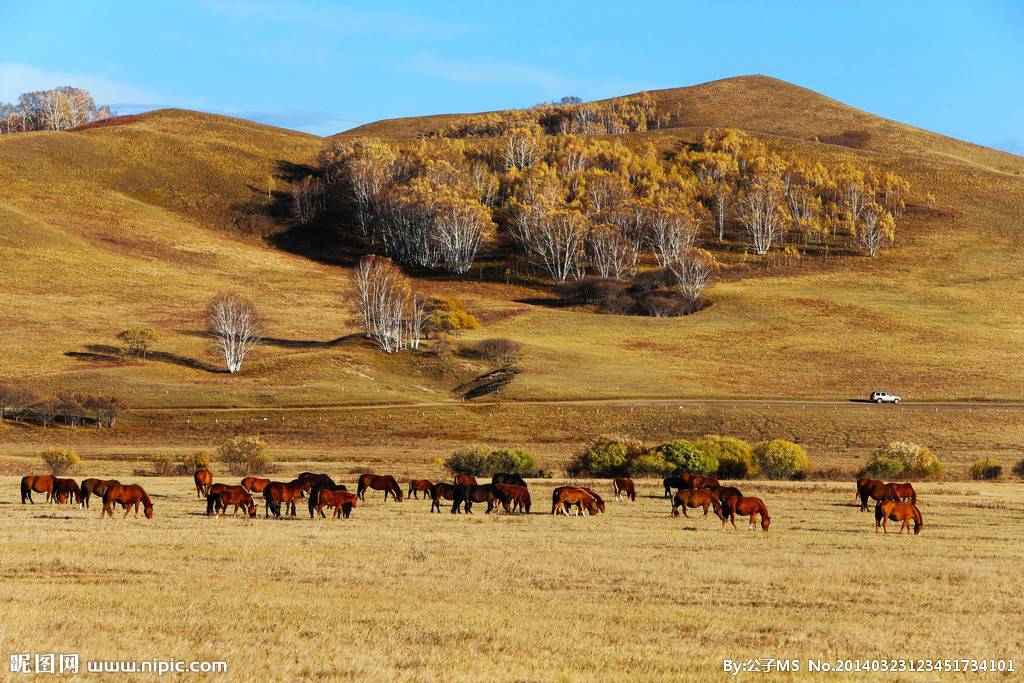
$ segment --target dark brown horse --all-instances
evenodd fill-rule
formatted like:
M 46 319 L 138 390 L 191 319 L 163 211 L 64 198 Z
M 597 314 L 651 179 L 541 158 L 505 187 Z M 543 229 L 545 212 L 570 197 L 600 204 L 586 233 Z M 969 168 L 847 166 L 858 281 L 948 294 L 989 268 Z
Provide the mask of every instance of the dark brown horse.
M 720 485 L 716 486 L 708 487 L 704 489 L 713 493 L 718 497 L 720 501 L 728 497 L 742 497 L 743 495 L 739 489 L 733 486 L 725 486 Z
M 333 479 L 329 475 L 322 473 L 302 472 L 296 478 L 296 480 L 303 481 L 308 481 L 310 484 L 310 491 L 317 488 L 323 488 L 334 489 L 337 485 Z
M 252 493 L 262 493 L 267 485 L 270 483 L 270 479 L 259 478 L 251 476 L 247 476 L 241 480 L 241 484 L 244 488 Z
M 691 475 L 690 484 L 690 488 L 695 489 L 708 489 L 719 486 L 720 484 L 716 477 L 709 475 Z
M 496 483 L 498 484 L 491 484 L 507 497 L 507 501 L 503 502 L 503 506 L 506 512 L 514 512 L 518 511 L 524 514 L 530 514 L 531 499 L 528 487 L 509 484 Z M 511 510 L 508 504 L 511 503 Z
M 458 473 L 454 475 L 453 481 L 455 485 L 477 485 L 477 481 L 475 477 L 467 474 Z
M 719 497 L 710 490 L 702 489 L 680 489 L 675 493 L 672 503 L 672 516 L 678 516 L 680 507 L 684 516 L 688 517 L 687 508 L 703 508 L 704 517 L 707 517 L 709 508 L 713 510 L 717 517 L 723 519 L 723 512 Z
M 314 517 L 317 506 L 320 491 L 335 492 L 348 492 L 347 486 L 340 484 L 326 484 L 321 481 L 319 485 L 315 485 L 311 487 L 307 505 L 311 519 Z
M 210 492 L 210 487 L 213 482 L 213 476 L 210 470 L 206 468 L 199 468 L 194 473 L 194 481 L 197 494 L 197 497 L 202 498 L 207 497 Z
M 914 527 L 913 531 L 915 535 L 919 534 L 924 526 L 922 515 L 916 505 L 911 502 L 903 502 L 888 499 L 877 502 L 875 509 L 876 534 L 880 526 L 887 535 L 887 524 L 889 520 L 903 522 L 899 534 L 905 530 L 910 531 L 910 523 L 913 522 Z
M 575 505 L 579 516 L 585 510 L 591 515 L 596 515 L 600 513 L 596 499 L 588 492 L 581 487 L 564 486 L 554 489 L 552 495 L 552 514 L 569 514 L 570 509 Z
M 663 479 L 664 493 L 664 498 L 670 498 L 672 494 L 672 489 L 687 489 L 691 488 L 691 483 L 692 475 L 685 473 L 670 476 Z
M 429 498 L 431 494 L 431 489 L 435 484 L 429 480 L 423 479 L 414 479 L 409 482 L 408 491 L 408 498 L 418 498 L 418 493 L 420 492 L 424 493 L 425 497 Z
M 311 492 L 309 505 L 312 518 L 314 511 L 320 514 L 321 519 L 326 516 L 323 511 L 323 507 L 334 508 L 334 518 L 338 519 L 342 516 L 347 519 L 358 500 L 357 496 L 345 490 L 322 487 Z
M 901 483 L 889 482 L 890 495 L 895 498 L 898 502 L 909 502 L 916 505 L 916 492 L 911 483 L 907 482 Z
M 222 516 L 226 515 L 227 506 L 234 506 L 233 517 L 241 509 L 251 518 L 255 518 L 257 514 L 257 506 L 251 494 L 240 485 L 225 485 L 217 491 L 209 493 L 207 512 L 208 516 L 214 510 Z
M 509 484 L 528 488 L 527 483 L 521 475 L 517 473 L 496 473 L 492 475 L 492 484 Z
M 120 504 L 125 510 L 124 518 L 128 516 L 129 511 L 134 507 L 135 517 L 138 517 L 139 503 L 143 505 L 145 518 L 152 519 L 154 506 L 146 492 L 141 486 L 135 484 L 127 485 L 115 484 L 106 488 L 103 494 L 103 508 L 101 512 L 101 518 L 105 515 L 112 517 L 115 504 Z
M 73 502 L 76 504 L 81 504 L 81 491 L 79 485 L 74 479 L 66 478 L 55 478 L 52 494 L 52 499 L 59 504 L 69 503 Z
M 432 499 L 431 512 L 441 512 L 440 505 L 441 500 L 454 500 L 456 493 L 456 485 L 445 482 L 438 482 L 431 487 L 430 498 Z
M 24 505 L 26 502 L 34 504 L 31 493 L 46 493 L 46 502 L 50 502 L 52 497 L 55 477 L 52 475 L 29 475 L 22 478 L 21 483 L 21 501 Z
M 288 483 L 271 481 L 264 487 L 263 494 L 265 501 L 265 518 L 273 513 L 275 517 L 281 517 L 281 503 L 285 504 L 287 513 L 292 517 L 296 517 L 296 501 L 301 499 L 304 493 L 310 490 L 310 483 L 308 479 L 306 481 L 294 480 Z
M 613 479 L 613 490 L 617 501 L 622 501 L 624 497 L 635 503 L 636 497 L 636 492 L 634 483 L 632 479 L 625 477 L 621 477 Z
M 401 488 L 394 477 L 390 475 L 376 475 L 371 473 L 367 473 L 360 476 L 358 480 L 357 495 L 361 500 L 365 501 L 365 493 L 367 489 L 380 490 L 384 490 L 384 500 L 386 501 L 390 493 L 397 502 L 403 501 L 403 493 Z
M 463 510 L 468 514 L 472 514 L 472 503 L 487 503 L 486 513 L 490 513 L 493 509 L 496 501 L 504 506 L 508 505 L 508 499 L 504 493 L 493 484 L 475 485 L 456 485 L 451 513 L 456 514 Z
M 109 486 L 119 484 L 118 480 L 101 480 L 93 478 L 89 478 L 82 481 L 80 486 L 82 507 L 86 508 L 90 508 L 90 499 L 92 495 L 96 495 L 102 502 L 102 497 L 104 492 Z
M 893 493 L 889 485 L 883 481 L 866 477 L 859 477 L 856 483 L 856 497 L 860 499 L 862 512 L 867 511 L 869 499 L 880 501 L 888 497 L 892 497 Z
M 763 500 L 757 497 L 728 497 L 722 501 L 723 518 L 723 530 L 729 520 L 736 530 L 735 518 L 737 514 L 743 516 L 749 516 L 750 529 L 755 529 L 756 517 L 760 516 L 762 530 L 767 533 L 771 520 Z

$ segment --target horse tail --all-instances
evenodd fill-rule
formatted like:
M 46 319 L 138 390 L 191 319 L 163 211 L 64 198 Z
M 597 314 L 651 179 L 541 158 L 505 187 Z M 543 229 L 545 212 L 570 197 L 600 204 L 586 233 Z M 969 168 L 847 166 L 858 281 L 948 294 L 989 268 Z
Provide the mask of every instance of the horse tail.
M 31 486 L 27 483 L 27 478 L 23 478 L 21 482 L 21 503 L 25 504 L 30 497 L 30 492 Z

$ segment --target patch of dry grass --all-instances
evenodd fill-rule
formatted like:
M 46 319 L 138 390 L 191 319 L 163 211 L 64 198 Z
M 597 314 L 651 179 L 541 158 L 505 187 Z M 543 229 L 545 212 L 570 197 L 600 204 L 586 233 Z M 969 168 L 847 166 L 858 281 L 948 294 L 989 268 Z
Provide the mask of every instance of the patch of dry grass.
M 852 506 L 852 490 L 812 484 L 744 486 L 765 499 L 773 517 L 771 533 L 722 531 L 716 518 L 673 519 L 654 482 L 641 482 L 637 504 L 609 502 L 608 514 L 594 518 L 552 518 L 544 508 L 553 482 L 533 482 L 533 516 L 429 514 L 427 500 L 384 504 L 376 494 L 344 521 L 207 519 L 186 478 L 143 480 L 155 497 L 154 520 L 99 520 L 99 511 L 15 504 L 17 479 L 2 477 L 5 552 L 0 559 L 0 607 L 5 615 L 4 649 L 14 652 L 74 651 L 87 658 L 227 659 L 232 678 L 279 680 L 357 678 L 372 680 L 588 680 L 625 676 L 634 681 L 709 678 L 721 671 L 723 657 L 1017 657 L 1024 642 L 1024 583 L 1018 568 L 1022 517 L 1009 511 L 979 511 L 928 483 L 919 487 L 926 527 L 921 537 L 875 535 L 872 516 Z M 1019 506 L 1024 486 L 972 483 L 982 501 Z

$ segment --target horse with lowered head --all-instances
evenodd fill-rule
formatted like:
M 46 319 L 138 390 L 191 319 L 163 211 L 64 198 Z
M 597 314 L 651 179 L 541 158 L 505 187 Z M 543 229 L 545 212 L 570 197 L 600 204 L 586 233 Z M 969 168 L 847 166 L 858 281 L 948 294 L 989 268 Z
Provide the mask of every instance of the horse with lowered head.
M 102 502 L 102 497 L 105 490 L 110 486 L 121 483 L 116 480 L 101 480 L 93 478 L 87 478 L 81 482 L 80 489 L 80 502 L 83 508 L 90 508 L 90 499 L 92 495 L 96 495 Z
M 901 502 L 890 499 L 878 501 L 875 508 L 876 534 L 880 526 L 887 535 L 887 522 L 891 520 L 902 522 L 899 534 L 905 530 L 910 531 L 910 524 L 912 521 L 914 526 L 913 533 L 919 535 L 924 526 L 922 515 L 916 505 L 911 502 Z
M 582 487 L 564 486 L 555 489 L 552 493 L 552 514 L 563 514 L 568 515 L 571 508 L 575 506 L 579 516 L 585 510 L 592 516 L 601 513 L 597 501 L 593 495 Z
M 431 495 L 431 490 L 434 485 L 432 481 L 425 479 L 414 479 L 409 482 L 408 489 L 408 497 L 418 499 L 421 491 L 428 499 Z
M 101 520 L 104 515 L 113 516 L 113 510 L 116 504 L 120 504 L 125 510 L 124 517 L 128 517 L 129 510 L 133 509 L 137 518 L 141 502 L 146 519 L 152 519 L 154 506 L 146 491 L 139 485 L 134 484 L 128 485 L 115 484 L 107 487 L 103 494 L 103 508 L 101 512 Z
M 81 504 L 81 491 L 79 485 L 74 479 L 66 478 L 55 478 L 52 498 L 59 504 L 70 503 Z
M 486 512 L 489 513 L 494 509 L 495 501 L 500 502 L 504 507 L 508 507 L 508 497 L 496 485 L 490 484 L 478 485 L 456 485 L 454 494 L 452 510 L 453 514 L 461 512 L 460 507 L 464 509 L 467 514 L 472 514 L 472 506 L 474 502 L 480 503 L 487 502 Z
M 311 485 L 308 479 L 306 481 L 294 480 L 290 482 L 271 482 L 262 490 L 265 501 L 265 518 L 273 513 L 275 517 L 281 518 L 281 503 L 285 504 L 287 513 L 292 517 L 296 517 L 296 507 L 295 502 L 301 498 L 305 492 L 309 490 Z
M 367 489 L 380 490 L 384 491 L 384 500 L 386 501 L 390 493 L 397 502 L 403 501 L 404 496 L 401 488 L 394 477 L 390 475 L 376 475 L 371 473 L 367 473 L 360 476 L 358 480 L 357 495 L 359 499 L 365 501 L 365 493 Z
M 313 513 L 319 513 L 321 518 L 326 517 L 323 507 L 334 508 L 333 518 L 337 519 L 341 517 L 348 518 L 353 507 L 357 505 L 358 499 L 356 495 L 342 488 L 333 488 L 321 487 L 310 492 L 309 500 L 310 518 L 315 518 Z
M 431 508 L 430 512 L 441 512 L 440 505 L 441 500 L 455 500 L 457 486 L 446 482 L 438 482 L 431 487 L 430 496 L 432 500 Z
M 767 533 L 771 520 L 763 500 L 757 497 L 728 497 L 722 501 L 723 519 L 723 530 L 729 520 L 735 529 L 737 528 L 735 521 L 736 515 L 749 516 L 749 529 L 756 529 L 756 518 L 760 516 L 761 529 Z
M 509 484 L 497 483 L 492 485 L 507 497 L 507 501 L 502 502 L 505 512 L 514 512 L 518 511 L 524 514 L 530 514 L 531 498 L 528 487 Z
M 209 515 L 214 511 L 225 517 L 228 506 L 234 506 L 233 516 L 241 509 L 251 518 L 255 518 L 257 514 L 257 507 L 251 494 L 240 485 L 225 485 L 215 493 L 211 492 L 208 496 L 207 514 Z

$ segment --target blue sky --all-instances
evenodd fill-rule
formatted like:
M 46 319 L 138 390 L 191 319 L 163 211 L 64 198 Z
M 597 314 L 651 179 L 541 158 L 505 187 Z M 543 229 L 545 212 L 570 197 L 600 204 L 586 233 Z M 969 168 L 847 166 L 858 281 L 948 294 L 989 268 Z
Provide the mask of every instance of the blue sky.
M 781 2 L 521 2 L 340 2 L 285 0 L 180 0 L 63 2 L 0 0 L 0 101 L 11 101 L 22 91 L 66 84 L 83 86 L 124 113 L 163 106 L 178 106 L 230 114 L 324 135 L 386 117 L 526 106 L 570 94 L 593 99 L 650 89 L 688 85 L 729 76 L 760 73 L 796 83 L 874 113 L 975 142 L 1024 154 L 1024 2 Z

